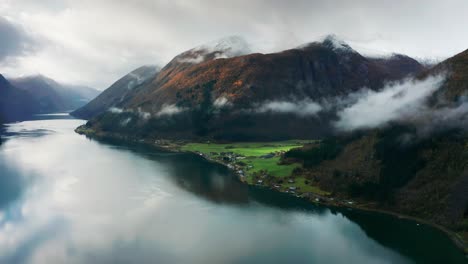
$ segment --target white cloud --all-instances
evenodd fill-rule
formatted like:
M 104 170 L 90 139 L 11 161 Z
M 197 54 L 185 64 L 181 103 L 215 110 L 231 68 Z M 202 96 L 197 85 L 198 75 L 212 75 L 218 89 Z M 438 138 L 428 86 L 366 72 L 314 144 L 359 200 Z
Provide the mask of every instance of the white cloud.
M 197 64 L 203 62 L 205 59 L 205 55 L 203 54 L 195 54 L 194 57 L 190 57 L 180 58 L 179 57 L 178 62 L 182 63 L 186 63 Z
M 162 116 L 171 116 L 182 112 L 186 109 L 177 106 L 173 104 L 169 105 L 163 105 L 163 106 L 160 111 L 155 115 L 159 117 Z
M 214 59 L 229 58 L 244 55 L 251 53 L 251 50 L 249 45 L 242 37 L 238 36 L 229 36 L 213 41 L 204 44 L 194 48 L 187 52 L 184 57 L 178 59 L 179 62 L 184 63 L 188 63 L 197 64 L 205 61 L 207 55 L 211 53 L 215 53 Z
M 164 64 L 181 52 L 211 40 L 228 35 L 243 35 L 254 47 L 253 52 L 271 52 L 293 47 L 316 40 L 323 35 L 335 33 L 357 50 L 396 52 L 418 57 L 447 57 L 466 49 L 468 45 L 468 37 L 461 33 L 468 21 L 464 13 L 468 6 L 466 0 L 430 1 L 416 0 L 377 4 L 370 0 L 353 1 L 337 0 L 332 1 L 298 0 L 286 2 L 278 0 L 266 1 L 232 1 L 228 3 L 210 0 L 190 1 L 137 0 L 133 1 L 123 1 L 99 0 L 64 1 L 52 0 L 1 0 L 0 5 L 0 15 L 23 27 L 42 43 L 39 50 L 20 59 L 13 65 L 1 65 L 3 73 L 14 76 L 35 73 L 40 73 L 62 82 L 91 85 L 103 89 L 131 70 L 145 64 Z M 417 15 L 412 10 L 418 10 Z
M 145 120 L 149 119 L 150 117 L 151 119 L 151 114 L 148 112 L 144 112 L 146 111 L 141 110 L 141 108 L 139 108 L 138 107 L 137 112 L 140 118 L 144 119 Z
M 226 97 L 222 96 L 220 97 L 218 97 L 213 103 L 213 105 L 217 108 L 221 108 L 232 105 L 231 101 L 230 103 L 229 101 Z
M 127 126 L 130 121 L 131 123 L 132 118 L 130 117 L 129 117 L 125 119 L 120 122 L 120 125 L 123 126 Z
M 274 113 L 286 113 L 295 114 L 301 116 L 306 116 L 315 115 L 322 110 L 322 106 L 310 100 L 306 99 L 307 100 L 295 101 L 272 101 L 266 102 L 260 105 L 256 110 L 256 112 L 263 113 L 269 112 Z
M 425 105 L 425 99 L 436 91 L 441 85 L 445 79 L 445 75 L 433 76 L 421 81 L 413 80 L 409 80 L 399 83 L 389 84 L 380 91 L 374 91 L 366 89 L 354 94 L 348 96 L 344 101 L 353 101 L 353 103 L 338 112 L 339 119 L 335 124 L 337 129 L 345 131 L 379 127 L 393 121 L 409 119 L 427 109 Z
M 108 109 L 108 111 L 115 114 L 119 114 L 124 112 L 124 110 L 120 108 L 114 107 L 112 107 Z

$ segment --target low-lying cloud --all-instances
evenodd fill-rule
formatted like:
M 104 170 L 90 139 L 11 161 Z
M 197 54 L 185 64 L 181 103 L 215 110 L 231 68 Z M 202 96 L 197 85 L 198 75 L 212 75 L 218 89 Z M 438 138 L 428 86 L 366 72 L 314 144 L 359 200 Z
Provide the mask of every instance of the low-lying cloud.
M 131 109 L 123 109 L 115 107 L 112 107 L 108 109 L 108 112 L 115 114 L 130 113 L 136 114 L 140 119 L 147 120 L 150 118 L 151 118 L 151 114 L 142 110 L 141 108 L 138 108 L 136 111 Z M 129 124 L 127 123 L 131 121 L 131 119 L 126 122 L 123 123 L 126 123 L 121 125 L 124 125 Z
M 422 136 L 427 136 L 432 134 L 435 132 L 442 131 L 455 128 L 462 129 L 468 132 L 468 97 L 464 96 L 454 104 L 450 104 L 442 107 L 438 107 L 434 109 L 427 107 L 423 109 L 414 115 L 408 122 L 417 125 L 419 134 Z
M 114 107 L 112 107 L 108 109 L 108 111 L 115 114 L 119 114 L 124 112 L 124 110 L 120 108 Z
M 257 107 L 256 112 L 259 113 L 274 113 L 295 114 L 301 116 L 306 116 L 315 115 L 323 109 L 321 105 L 309 99 L 298 101 L 269 101 L 262 104 Z
M 178 62 L 181 63 L 198 64 L 204 61 L 205 59 L 205 54 L 196 54 L 192 57 L 186 57 L 177 59 Z
M 129 117 L 125 119 L 120 122 L 120 125 L 123 126 L 127 126 L 130 121 L 131 123 L 132 119 L 133 118 Z
M 171 116 L 182 112 L 185 111 L 185 108 L 183 108 L 179 107 L 174 104 L 170 104 L 172 105 L 163 105 L 163 106 L 159 112 L 157 112 L 156 116 L 160 117 L 161 116 Z
M 220 97 L 218 97 L 213 103 L 213 105 L 217 108 L 222 108 L 227 107 L 232 105 L 232 104 L 226 97 L 222 96 Z
M 445 79 L 445 75 L 438 75 L 429 77 L 423 81 L 409 80 L 399 83 L 389 84 L 380 91 L 364 90 L 350 95 L 342 101 L 351 101 L 352 103 L 338 112 L 339 121 L 335 122 L 335 127 L 341 131 L 349 131 L 359 129 L 366 129 L 380 127 L 388 123 L 393 121 L 414 119 L 415 117 L 428 110 L 425 103 L 427 98 L 439 89 Z
M 147 120 L 151 118 L 151 113 L 144 111 L 140 108 L 139 109 L 138 107 L 137 112 L 140 118 L 145 119 L 143 120 Z

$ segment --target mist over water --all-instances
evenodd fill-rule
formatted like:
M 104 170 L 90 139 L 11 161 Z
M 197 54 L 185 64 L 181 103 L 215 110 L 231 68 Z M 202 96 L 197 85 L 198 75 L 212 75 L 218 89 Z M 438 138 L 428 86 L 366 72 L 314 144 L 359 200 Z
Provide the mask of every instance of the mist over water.
M 47 119 L 12 124 L 7 127 L 6 140 L 0 147 L 0 263 L 246 263 L 442 263 L 464 263 L 464 257 L 444 235 L 432 228 L 378 214 L 324 208 L 278 193 L 241 184 L 226 168 L 206 161 L 195 155 L 160 152 L 145 146 L 114 142 L 100 143 L 76 134 L 72 130 L 86 121 L 70 119 Z

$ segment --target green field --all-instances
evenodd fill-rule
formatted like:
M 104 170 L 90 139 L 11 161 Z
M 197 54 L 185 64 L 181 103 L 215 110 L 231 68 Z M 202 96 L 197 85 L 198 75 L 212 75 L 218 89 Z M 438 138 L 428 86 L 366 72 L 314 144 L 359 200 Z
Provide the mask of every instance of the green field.
M 322 190 L 316 186 L 315 186 L 308 184 L 305 183 L 306 179 L 301 177 L 298 177 L 294 179 L 296 181 L 293 183 L 286 183 L 281 186 L 283 187 L 281 188 L 286 189 L 292 186 L 299 188 L 300 192 L 302 193 L 311 192 L 309 193 L 314 193 L 319 195 L 326 196 L 330 194 L 331 193 Z
M 279 164 L 281 157 L 280 152 L 284 152 L 294 148 L 302 147 L 305 143 L 311 143 L 314 141 L 310 141 L 290 140 L 292 141 L 272 142 L 267 142 L 231 143 L 227 144 L 207 143 L 189 143 L 181 147 L 182 151 L 201 153 L 206 157 L 226 163 L 237 166 L 236 169 L 245 171 L 245 180 L 250 184 L 256 184 L 258 180 L 262 179 L 263 181 L 272 185 L 276 182 L 281 180 L 280 178 L 286 178 L 291 177 L 295 168 L 301 167 L 301 164 L 296 163 L 290 164 Z M 308 192 L 323 195 L 330 194 L 324 191 L 315 186 L 305 183 L 306 179 L 301 177 L 296 177 L 294 183 L 289 183 L 284 179 L 283 180 L 282 190 L 286 190 L 290 187 L 296 187 L 300 193 L 304 193 Z M 222 159 L 230 153 L 235 154 L 236 158 L 227 162 Z M 261 157 L 269 154 L 276 154 L 272 157 Z
M 264 142 L 260 143 L 256 142 L 248 143 L 218 144 L 212 143 L 190 143 L 183 146 L 180 150 L 186 151 L 190 151 L 194 152 L 197 151 L 205 154 L 209 154 L 211 152 L 231 152 L 248 157 L 256 157 L 278 151 L 287 151 L 293 148 L 301 147 L 306 143 L 311 141 L 284 141 L 280 142 Z
M 251 176 L 257 172 L 266 171 L 270 175 L 276 177 L 286 177 L 290 176 L 295 168 L 300 167 L 300 164 L 277 165 L 280 159 L 279 157 L 269 158 L 271 159 L 253 158 L 249 158 L 243 161 L 248 165 L 252 165 L 254 167 L 247 171 L 247 176 Z
M 266 171 L 269 175 L 276 177 L 285 177 L 290 176 L 295 168 L 300 166 L 300 164 L 279 165 L 280 156 L 276 156 L 271 158 L 262 158 L 261 156 L 273 153 L 291 150 L 289 149 L 300 147 L 311 141 L 290 140 L 292 141 L 270 142 L 256 142 L 234 143 L 227 144 L 205 143 L 190 143 L 181 147 L 182 151 L 199 152 L 209 157 L 216 159 L 216 155 L 211 155 L 211 153 L 231 152 L 246 157 L 239 161 L 251 166 L 252 168 L 246 168 L 246 172 L 247 180 L 250 182 L 252 174 L 262 171 Z

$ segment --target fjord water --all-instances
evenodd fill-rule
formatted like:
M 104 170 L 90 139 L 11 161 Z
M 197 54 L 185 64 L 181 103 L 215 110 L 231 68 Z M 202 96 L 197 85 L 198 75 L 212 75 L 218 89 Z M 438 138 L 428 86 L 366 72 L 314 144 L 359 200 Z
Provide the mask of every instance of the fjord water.
M 400 263 L 465 263 L 466 259 L 444 234 L 430 227 L 380 214 L 343 209 L 339 210 L 316 206 L 299 199 L 264 189 L 242 185 L 225 167 L 205 161 L 196 155 L 167 153 L 141 145 L 133 145 L 116 142 L 98 142 L 76 134 L 72 130 L 85 122 L 60 116 L 42 116 L 37 120 L 11 124 L 6 127 L 6 139 L 0 147 L 0 263 Z

